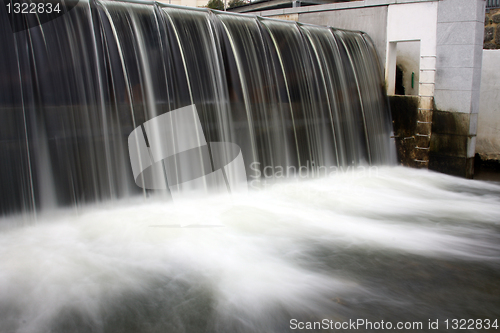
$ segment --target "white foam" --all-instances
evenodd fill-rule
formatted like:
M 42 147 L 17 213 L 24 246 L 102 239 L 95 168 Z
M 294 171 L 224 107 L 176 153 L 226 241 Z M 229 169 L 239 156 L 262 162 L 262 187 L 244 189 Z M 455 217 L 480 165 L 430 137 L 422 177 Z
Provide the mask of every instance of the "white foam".
M 167 204 L 161 201 L 139 202 L 123 202 L 105 207 L 89 207 L 77 214 L 68 211 L 40 216 L 36 225 L 9 229 L 0 234 L 0 306 L 13 309 L 10 318 L 19 332 L 35 332 L 49 324 L 65 308 L 78 308 L 97 322 L 108 301 L 126 293 L 145 292 L 158 277 L 199 285 L 211 291 L 219 313 L 244 313 L 250 317 L 260 317 L 277 304 L 290 309 L 317 310 L 321 301 L 342 293 L 360 291 L 363 287 L 343 277 L 337 277 L 315 265 L 316 259 L 312 253 L 319 247 L 330 249 L 365 249 L 391 251 L 431 257 L 458 258 L 468 260 L 499 260 L 500 246 L 490 240 L 492 227 L 498 226 L 500 221 L 500 186 L 481 182 L 464 180 L 424 171 L 395 168 L 380 168 L 374 176 L 346 173 L 331 178 L 280 184 L 264 191 L 255 191 L 247 195 L 225 196 Z M 303 266 L 304 262 L 311 263 L 311 267 Z M 461 191 L 452 190 L 461 185 Z

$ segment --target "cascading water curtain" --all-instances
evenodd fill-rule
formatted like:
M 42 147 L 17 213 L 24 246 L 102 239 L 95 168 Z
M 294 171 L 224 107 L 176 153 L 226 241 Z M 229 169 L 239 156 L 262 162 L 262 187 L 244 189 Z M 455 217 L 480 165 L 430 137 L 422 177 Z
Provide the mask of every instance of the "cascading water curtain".
M 66 14 L 42 24 L 25 23 L 24 29 L 14 29 L 5 6 L 0 9 L 0 163 L 0 212 L 33 211 L 64 205 L 76 205 L 138 194 L 148 195 L 152 190 L 145 186 L 139 186 L 131 166 L 128 137 L 135 130 L 152 145 L 147 122 L 174 110 L 193 106 L 201 128 L 195 135 L 206 145 L 210 164 L 196 158 L 202 175 L 215 170 L 215 143 L 225 142 L 239 147 L 247 177 L 258 177 L 265 170 L 290 167 L 317 170 L 322 167 L 389 164 L 395 160 L 395 150 L 390 138 L 392 127 L 378 59 L 372 42 L 364 33 L 216 11 L 173 6 L 153 2 L 79 1 Z M 164 169 L 170 165 L 178 179 L 186 169 L 181 157 L 162 163 Z M 168 151 L 168 139 L 154 147 Z M 178 137 L 179 126 L 169 129 Z M 147 146 L 150 153 L 155 154 L 153 146 Z M 226 183 L 232 176 L 226 172 Z

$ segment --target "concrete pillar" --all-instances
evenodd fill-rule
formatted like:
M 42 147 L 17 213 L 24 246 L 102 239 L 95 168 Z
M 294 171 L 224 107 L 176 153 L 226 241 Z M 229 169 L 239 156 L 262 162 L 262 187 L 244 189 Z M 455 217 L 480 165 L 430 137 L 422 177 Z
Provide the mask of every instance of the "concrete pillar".
M 483 67 L 481 81 L 481 94 L 480 113 L 478 119 L 478 128 L 476 148 L 476 152 L 480 155 L 482 160 L 489 160 L 500 161 L 500 49 L 496 50 L 484 50 L 483 55 Z
M 397 49 L 397 42 L 389 42 L 388 45 L 387 59 L 385 68 L 386 68 L 385 74 L 385 78 L 387 93 L 389 95 L 395 95 L 395 81 L 396 71 Z
M 429 168 L 438 171 L 470 178 L 473 174 L 473 160 L 475 149 L 477 118 L 479 106 L 485 9 L 485 0 L 443 0 L 438 2 L 436 57 L 436 72 L 434 98 L 435 105 L 432 122 L 432 132 L 429 157 Z

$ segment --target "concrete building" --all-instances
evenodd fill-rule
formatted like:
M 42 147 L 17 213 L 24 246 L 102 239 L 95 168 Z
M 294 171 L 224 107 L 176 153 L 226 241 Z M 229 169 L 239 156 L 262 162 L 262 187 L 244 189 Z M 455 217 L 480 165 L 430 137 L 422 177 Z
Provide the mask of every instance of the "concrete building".
M 485 0 L 364 0 L 303 7 L 278 9 L 251 13 L 262 16 L 277 18 L 367 32 L 373 39 L 385 70 L 386 87 L 391 100 L 398 150 L 402 163 L 410 166 L 427 168 L 464 177 L 472 177 L 473 171 L 480 96 L 481 73 L 483 54 L 483 38 L 485 18 Z M 402 71 L 402 83 L 405 87 L 405 96 L 396 96 L 396 70 Z
M 161 0 L 157 2 L 159 2 L 168 4 L 185 6 L 194 7 L 204 7 L 207 5 L 208 1 L 209 0 Z
M 276 9 L 291 8 L 308 6 L 315 5 L 328 4 L 332 3 L 354 1 L 352 0 L 253 0 L 255 1 L 250 1 L 245 5 L 236 7 L 231 9 L 232 12 L 248 13 L 258 11 Z

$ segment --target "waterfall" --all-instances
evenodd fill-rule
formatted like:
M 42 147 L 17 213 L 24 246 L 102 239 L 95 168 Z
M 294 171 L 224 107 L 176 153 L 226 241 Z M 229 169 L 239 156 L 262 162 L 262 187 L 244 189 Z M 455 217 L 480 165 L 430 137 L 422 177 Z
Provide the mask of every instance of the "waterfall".
M 465 325 L 476 330 L 497 329 L 500 302 L 500 185 L 458 178 L 434 172 L 394 166 L 395 156 L 391 122 L 377 54 L 369 37 L 363 33 L 244 15 L 136 1 L 67 0 L 70 10 L 59 18 L 8 16 L 5 6 L 0 6 L 0 316 L 0 332 L 33 333 L 124 333 L 185 332 L 249 333 L 305 331 L 419 331 L 448 331 Z
M 153 138 L 146 127 L 170 112 L 192 106 L 201 129 L 194 134 L 202 146 L 191 148 L 192 159 L 189 167 L 175 154 L 161 161 L 158 172 L 165 172 L 170 193 L 180 178 L 186 179 L 186 169 L 196 169 L 197 176 L 217 172 L 215 147 L 221 147 L 220 156 L 228 155 L 234 147 L 240 149 L 239 164 L 247 178 L 258 177 L 265 168 L 306 168 L 313 171 L 323 167 L 340 167 L 389 164 L 395 160 L 395 150 L 390 138 L 392 129 L 379 62 L 372 41 L 363 33 L 231 13 L 166 5 L 154 2 L 78 1 L 69 12 L 56 19 L 15 32 L 11 29 L 5 8 L 0 9 L 0 48 L 3 54 L 0 60 L 0 212 L 4 214 L 17 211 L 33 212 L 58 206 L 75 205 L 139 195 L 149 196 L 157 190 L 140 185 L 134 172 L 129 135 L 133 134 L 148 145 Z M 222 165 L 219 177 L 229 186 L 235 175 Z M 167 139 L 154 146 L 166 151 L 171 137 L 158 133 Z M 173 135 L 178 136 L 180 131 L 171 120 Z M 154 147 L 146 149 L 154 155 Z

